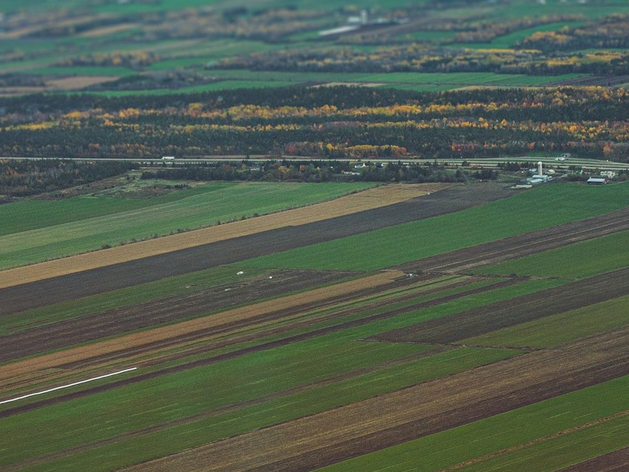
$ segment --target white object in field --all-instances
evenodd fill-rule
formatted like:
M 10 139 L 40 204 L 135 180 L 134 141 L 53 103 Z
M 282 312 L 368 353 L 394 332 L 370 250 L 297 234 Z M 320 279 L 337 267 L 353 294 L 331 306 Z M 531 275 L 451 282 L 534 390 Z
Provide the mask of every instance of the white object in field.
M 106 378 L 128 372 L 132 371 L 137 370 L 137 367 L 133 367 L 116 372 L 99 376 L 84 380 L 46 390 L 25 395 L 8 400 L 0 401 L 0 405 L 24 399 L 31 397 L 48 393 L 59 390 L 68 388 L 90 382 Z
M 242 275 L 245 273 L 243 271 L 239 271 L 238 270 L 237 275 Z

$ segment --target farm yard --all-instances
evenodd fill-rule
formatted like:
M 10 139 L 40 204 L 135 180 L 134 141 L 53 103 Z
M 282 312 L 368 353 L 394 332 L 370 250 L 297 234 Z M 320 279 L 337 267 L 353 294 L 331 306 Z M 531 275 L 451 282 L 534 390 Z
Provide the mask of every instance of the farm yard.
M 380 470 L 385 464 L 393 470 L 526 470 L 534 462 L 542 470 L 588 470 L 588 464 L 623 463 L 628 437 L 626 419 L 629 408 L 623 391 L 629 378 L 627 299 L 629 295 L 623 244 L 627 231 L 626 183 L 594 188 L 578 184 L 554 184 L 517 194 L 494 182 L 469 185 L 381 186 L 299 209 L 222 225 L 216 229 L 234 228 L 223 236 L 207 228 L 0 272 L 0 336 L 4 347 L 0 361 L 0 430 L 3 438 L 2 470 L 291 470 Z M 173 248 L 133 258 L 126 248 L 171 241 Z M 253 233 L 241 225 L 263 218 L 276 222 Z M 520 210 L 552 205 L 552 217 Z M 354 198 L 356 207 L 342 214 L 338 202 Z M 203 243 L 177 242 L 177 238 L 205 234 Z M 28 283 L 19 283 L 20 275 L 46 267 Z M 118 252 L 113 264 L 96 259 L 109 251 Z M 231 186 L 200 194 L 212 199 Z M 470 240 L 454 233 L 453 227 L 465 228 Z M 617 257 L 597 258 L 610 250 Z

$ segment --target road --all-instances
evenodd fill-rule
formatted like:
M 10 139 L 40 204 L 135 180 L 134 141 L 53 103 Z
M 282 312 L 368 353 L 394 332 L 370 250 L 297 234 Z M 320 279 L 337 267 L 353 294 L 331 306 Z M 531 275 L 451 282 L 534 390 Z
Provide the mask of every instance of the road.
M 516 156 L 512 157 L 473 159 L 427 159 L 408 157 L 401 159 L 376 158 L 362 160 L 362 162 L 379 163 L 428 164 L 435 163 L 449 167 L 461 167 L 465 163 L 471 168 L 488 168 L 493 169 L 506 162 L 529 162 L 533 168 L 536 163 L 541 161 L 544 166 L 565 169 L 572 167 L 581 168 L 585 170 L 614 171 L 629 170 L 629 164 L 620 162 L 590 159 L 568 158 L 559 162 L 555 157 L 541 157 Z M 219 155 L 221 156 L 187 157 L 175 158 L 174 160 L 164 161 L 160 158 L 129 158 L 109 157 L 87 158 L 39 157 L 11 156 L 0 157 L 0 160 L 55 160 L 60 159 L 80 162 L 103 161 L 120 161 L 136 163 L 143 165 L 150 165 L 163 164 L 171 166 L 204 163 L 215 163 L 228 161 L 239 162 L 245 160 L 258 163 L 279 161 L 283 160 L 298 162 L 319 162 L 329 160 L 324 158 L 299 156 L 284 156 L 252 155 Z M 351 161 L 348 159 L 338 159 L 335 161 Z

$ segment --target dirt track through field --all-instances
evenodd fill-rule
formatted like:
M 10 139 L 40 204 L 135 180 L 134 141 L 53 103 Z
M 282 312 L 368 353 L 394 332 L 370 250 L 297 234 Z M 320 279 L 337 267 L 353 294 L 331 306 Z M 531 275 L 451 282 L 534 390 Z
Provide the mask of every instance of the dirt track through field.
M 507 411 L 624 375 L 629 373 L 629 327 L 615 332 L 589 338 L 555 349 L 533 352 L 505 361 L 478 368 L 322 413 L 243 435 L 126 469 L 130 471 L 190 471 L 194 470 L 303 471 L 323 466 Z
M 373 338 L 393 342 L 452 343 L 493 331 L 602 302 L 629 294 L 629 268 L 584 279 L 568 284 L 470 310 L 381 334 Z
M 5 285 L 0 291 L 0 316 L 25 310 L 174 276 L 241 261 L 268 254 L 327 241 L 386 227 L 457 211 L 511 195 L 493 185 L 486 186 L 457 186 L 433 194 L 370 210 L 296 226 L 294 219 L 282 220 L 286 227 L 265 231 L 255 226 L 262 217 L 244 221 L 253 225 L 251 229 L 260 232 L 238 237 L 230 233 L 231 238 L 208 244 L 209 239 L 196 239 L 197 246 L 175 251 L 173 247 L 163 248 L 167 253 L 56 277 L 40 280 L 39 265 L 20 269 L 22 275 L 18 277 L 16 270 L 0 272 L 0 286 Z M 94 253 L 94 257 L 105 258 L 102 263 L 112 263 L 108 259 L 109 250 Z M 39 281 L 12 286 L 7 285 L 34 279 Z M 130 256 L 135 254 L 133 246 L 140 248 L 139 244 L 130 246 Z M 46 271 L 46 277 L 52 275 Z
M 79 255 L 19 268 L 6 270 L 0 273 L 0 288 L 12 286 L 131 261 L 217 242 L 290 226 L 297 226 L 365 211 L 406 201 L 445 189 L 452 185 L 442 184 L 402 185 L 397 184 L 369 189 L 322 203 L 222 225 L 210 227 L 113 248 Z
M 580 463 L 564 469 L 558 472 L 626 472 L 629 468 L 629 448 L 624 448 Z

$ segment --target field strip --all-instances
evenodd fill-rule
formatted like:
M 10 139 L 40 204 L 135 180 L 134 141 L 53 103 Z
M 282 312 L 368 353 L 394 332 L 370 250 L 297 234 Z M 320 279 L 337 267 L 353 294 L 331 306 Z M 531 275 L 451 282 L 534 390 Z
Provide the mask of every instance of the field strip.
M 390 205 L 425 195 L 450 187 L 450 184 L 396 184 L 378 187 L 342 197 L 331 201 L 218 226 L 214 226 L 188 232 L 99 251 L 69 257 L 0 272 L 0 289 L 27 283 L 149 257 L 211 243 L 281 228 L 287 226 L 297 226 Z
M 435 472 L 451 472 L 457 470 L 492 459 L 496 457 L 527 448 L 538 444 L 544 442 L 555 439 L 561 436 L 585 429 L 593 427 L 619 418 L 623 418 L 629 415 L 629 411 L 623 411 L 613 415 L 585 423 L 565 430 L 561 430 L 549 435 L 538 438 L 488 454 L 451 466 L 441 469 Z M 588 469 L 598 471 L 601 469 Z
M 218 326 L 241 321 L 260 316 L 270 312 L 295 307 L 314 302 L 334 299 L 340 295 L 363 290 L 369 287 L 376 287 L 389 284 L 404 273 L 396 271 L 387 271 L 370 276 L 289 296 L 239 308 L 176 324 L 148 330 L 101 342 L 62 351 L 6 365 L 0 367 L 0 381 L 26 374 L 32 374 L 33 371 L 51 368 L 61 365 L 162 341 Z
M 197 470 L 202 463 L 204 470 L 309 470 L 380 449 L 537 402 L 621 376 L 629 374 L 629 327 L 615 332 L 593 337 L 554 349 L 535 352 L 387 394 L 318 414 L 238 436 L 123 470 L 138 471 Z
M 593 471 L 602 472 L 620 472 L 629 470 L 629 447 L 596 457 L 561 470 L 556 472 L 589 472 Z
M 0 401 L 0 405 L 18 401 L 28 398 L 45 394 L 79 385 L 98 380 L 110 377 L 137 370 L 137 366 L 112 373 L 107 374 L 64 385 L 48 389 L 43 391 L 27 394 L 19 397 L 13 398 L 8 400 Z

